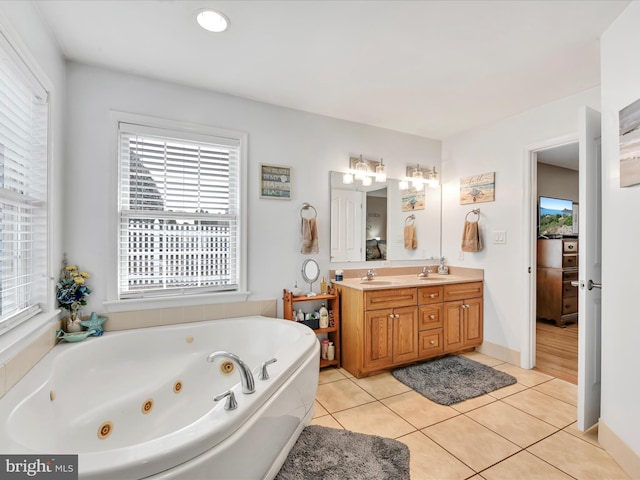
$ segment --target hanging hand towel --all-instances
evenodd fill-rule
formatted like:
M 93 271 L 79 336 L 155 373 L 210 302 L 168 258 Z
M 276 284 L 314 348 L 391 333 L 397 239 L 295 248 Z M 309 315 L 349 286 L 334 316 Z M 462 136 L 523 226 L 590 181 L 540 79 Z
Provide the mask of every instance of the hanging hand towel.
M 317 220 L 314 216 L 313 218 L 302 218 L 302 224 L 301 228 L 302 240 L 301 253 L 306 254 L 319 253 L 318 241 Z
M 465 252 L 479 252 L 482 248 L 482 243 L 478 223 L 477 221 L 465 221 L 464 226 L 462 238 L 462 244 L 461 249 Z
M 409 250 L 417 248 L 417 241 L 415 229 L 415 225 L 405 225 L 404 230 L 404 248 Z

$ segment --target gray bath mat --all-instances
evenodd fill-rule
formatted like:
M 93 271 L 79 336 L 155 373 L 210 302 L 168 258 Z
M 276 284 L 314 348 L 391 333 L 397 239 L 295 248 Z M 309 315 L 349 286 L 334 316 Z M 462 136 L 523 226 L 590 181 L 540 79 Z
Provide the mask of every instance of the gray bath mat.
M 275 480 L 386 480 L 409 480 L 409 448 L 397 440 L 314 425 L 305 428 L 290 452 Z
M 391 373 L 395 378 L 431 400 L 442 405 L 452 405 L 516 383 L 516 379 L 510 375 L 462 356 L 454 355 L 443 357 L 422 363 L 396 369 Z

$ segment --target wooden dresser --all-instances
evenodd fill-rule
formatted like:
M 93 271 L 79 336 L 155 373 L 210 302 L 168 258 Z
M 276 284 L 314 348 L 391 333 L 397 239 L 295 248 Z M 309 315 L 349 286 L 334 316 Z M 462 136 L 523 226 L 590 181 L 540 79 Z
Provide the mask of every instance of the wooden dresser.
M 557 326 L 563 326 L 568 323 L 576 322 L 578 318 L 578 304 L 577 287 L 572 286 L 570 282 L 578 280 L 578 238 L 569 239 L 537 239 L 537 279 L 536 283 L 537 297 L 537 307 L 536 314 L 537 318 L 555 321 Z

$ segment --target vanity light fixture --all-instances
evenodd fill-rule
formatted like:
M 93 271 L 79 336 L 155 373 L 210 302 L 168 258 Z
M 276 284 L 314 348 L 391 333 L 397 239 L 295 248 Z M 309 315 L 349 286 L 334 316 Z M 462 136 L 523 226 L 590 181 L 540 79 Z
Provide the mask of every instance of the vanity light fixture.
M 225 15 L 215 10 L 209 9 L 198 11 L 196 18 L 199 25 L 206 30 L 216 33 L 224 32 L 228 27 L 230 22 Z
M 347 172 L 343 174 L 343 178 L 342 182 L 346 185 L 355 183 L 354 182 L 354 177 L 352 173 L 348 172 Z
M 383 163 L 383 159 L 381 157 L 380 162 L 376 167 L 375 172 L 375 181 L 378 183 L 382 183 L 386 182 L 386 169 Z
M 372 177 L 368 175 L 366 175 L 362 180 L 362 185 L 365 187 L 371 186 L 372 184 Z
M 418 164 L 417 167 L 413 172 L 412 171 L 411 178 L 412 185 L 415 189 L 419 189 L 423 188 L 425 179 L 424 175 Z
M 355 165 L 355 179 L 362 181 L 363 180 L 368 176 L 369 170 L 367 164 L 363 161 L 362 156 L 361 154 L 359 160 Z
M 427 183 L 431 188 L 435 188 L 439 186 L 439 183 L 438 174 L 436 171 L 436 167 L 434 166 L 432 170 L 429 173 L 427 179 Z

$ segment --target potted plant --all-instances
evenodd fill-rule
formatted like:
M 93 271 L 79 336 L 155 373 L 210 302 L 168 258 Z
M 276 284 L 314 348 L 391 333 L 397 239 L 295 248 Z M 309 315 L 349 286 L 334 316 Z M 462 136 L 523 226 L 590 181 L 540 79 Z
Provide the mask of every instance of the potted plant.
M 58 283 L 56 287 L 58 306 L 69 311 L 69 315 L 66 319 L 66 332 L 77 332 L 83 330 L 80 321 L 80 309 L 87 304 L 86 299 L 91 293 L 90 289 L 87 285 L 85 281 L 91 277 L 87 272 L 81 271 L 74 265 L 67 265 L 65 260 L 65 265 Z

